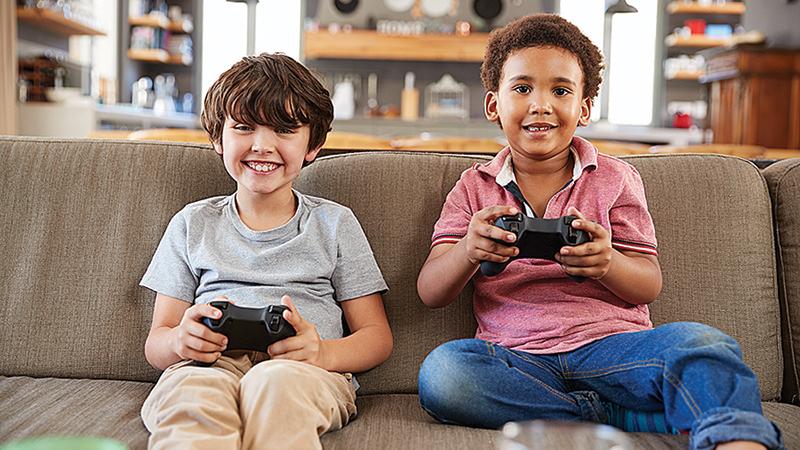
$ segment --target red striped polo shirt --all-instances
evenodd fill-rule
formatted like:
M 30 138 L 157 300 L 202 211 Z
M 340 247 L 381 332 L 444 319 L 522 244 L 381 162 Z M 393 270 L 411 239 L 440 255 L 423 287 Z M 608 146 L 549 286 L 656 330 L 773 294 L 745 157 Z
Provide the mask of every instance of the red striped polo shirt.
M 486 277 L 478 272 L 474 277 L 474 311 L 478 325 L 476 337 L 514 349 L 537 353 L 555 353 L 573 350 L 595 340 L 617 333 L 643 330 L 652 328 L 647 305 L 630 305 L 593 279 L 578 283 L 568 278 L 557 262 L 540 259 L 519 259 L 510 263 L 503 272 L 494 277 Z M 571 147 L 575 161 L 572 180 L 547 202 L 544 218 L 556 218 L 566 215 L 569 207 L 574 206 L 587 217 L 611 231 L 612 245 L 615 249 L 657 255 L 655 231 L 648 209 L 641 177 L 632 165 L 616 158 L 599 153 L 589 142 L 579 137 L 574 137 Z M 508 146 L 492 160 L 465 170 L 447 197 L 432 237 L 432 246 L 444 243 L 455 243 L 465 236 L 473 214 L 487 207 L 498 205 L 512 205 L 532 216 L 532 210 L 514 195 L 513 163 Z

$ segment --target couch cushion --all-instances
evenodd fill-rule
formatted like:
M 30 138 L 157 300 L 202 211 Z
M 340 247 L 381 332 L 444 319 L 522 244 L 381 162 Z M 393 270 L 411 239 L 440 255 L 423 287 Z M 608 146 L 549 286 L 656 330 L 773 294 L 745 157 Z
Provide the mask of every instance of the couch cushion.
M 780 336 L 769 196 L 763 179 L 757 169 L 746 161 L 731 157 L 695 155 L 665 155 L 628 158 L 642 173 L 655 223 L 664 278 L 664 290 L 651 309 L 656 323 L 686 320 L 703 322 L 719 328 L 733 336 L 741 343 L 746 360 L 759 376 L 764 399 L 777 399 L 781 382 Z M 423 306 L 416 293 L 416 276 L 428 253 L 432 228 L 447 194 L 465 168 L 486 158 L 451 155 L 383 152 L 331 156 L 320 159 L 305 169 L 298 186 L 303 192 L 330 198 L 352 208 L 364 227 L 391 291 L 384 297 L 395 339 L 395 352 L 386 363 L 361 376 L 364 393 L 416 392 L 416 377 L 419 365 L 429 351 L 444 341 L 474 335 L 475 327 L 471 304 L 471 289 L 466 289 L 457 301 L 442 310 L 430 310 Z
M 141 420 L 139 411 L 153 384 L 144 382 L 74 379 L 16 377 L 0 377 L 0 443 L 27 437 L 44 435 L 55 436 L 98 436 L 116 439 L 127 444 L 132 449 L 144 449 L 147 445 L 148 433 Z
M 119 381 L 16 377 L 0 377 L 0 443 L 40 435 L 84 436 L 88 435 L 112 438 L 123 442 L 132 450 L 146 449 L 148 433 L 140 419 L 140 407 L 153 385 L 149 383 Z M 497 442 L 500 434 L 496 431 L 439 424 L 431 419 L 420 407 L 416 395 L 405 394 L 359 396 L 357 400 L 359 416 L 342 430 L 327 434 L 321 439 L 326 450 L 344 449 L 349 450 L 365 449 L 403 450 L 412 448 L 427 449 L 491 449 Z M 800 448 L 800 406 L 765 402 L 762 406 L 767 417 L 776 422 L 784 432 L 784 437 L 787 448 Z M 659 449 L 686 448 L 687 437 L 637 433 L 628 435 L 633 439 L 637 449 Z
M 323 436 L 322 441 L 325 450 L 375 449 L 390 450 L 420 449 L 485 450 L 495 448 L 500 439 L 500 432 L 495 430 L 480 429 L 441 424 L 430 418 L 421 408 L 415 395 L 400 394 L 396 395 L 374 395 L 358 398 L 359 416 L 343 429 Z M 686 448 L 688 441 L 687 436 L 675 436 L 639 433 L 627 434 L 632 440 L 636 449 L 651 450 Z M 572 444 L 561 447 L 547 447 L 555 450 L 573 450 Z
M 758 376 L 763 400 L 774 400 L 779 397 L 782 381 L 782 360 L 780 323 L 770 197 L 764 179 L 752 163 L 738 158 L 718 155 L 653 155 L 624 158 L 639 170 L 644 182 L 649 207 L 655 224 L 664 283 L 660 296 L 650 307 L 655 324 L 684 320 L 702 322 L 720 329 L 733 337 L 740 343 L 745 360 Z
M 778 244 L 779 286 L 780 290 L 783 325 L 785 368 L 783 399 L 800 405 L 800 234 L 800 159 L 795 158 L 776 163 L 768 167 L 763 173 L 769 186 L 774 208 L 776 240 Z
M 144 359 L 143 348 L 151 318 L 154 294 L 137 286 L 171 216 L 187 202 L 235 190 L 218 157 L 208 146 L 95 140 L 63 140 L 34 138 L 0 138 L 0 181 L 4 211 L 0 218 L 0 249 L 0 289 L 5 299 L 0 305 L 0 375 L 15 375 L 102 378 L 129 380 L 155 380 L 159 374 Z

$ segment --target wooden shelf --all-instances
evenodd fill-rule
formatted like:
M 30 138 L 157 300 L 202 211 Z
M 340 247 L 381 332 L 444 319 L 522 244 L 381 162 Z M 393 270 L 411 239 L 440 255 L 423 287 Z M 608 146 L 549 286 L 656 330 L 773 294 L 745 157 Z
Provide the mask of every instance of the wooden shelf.
M 148 62 L 152 62 L 168 64 L 185 65 L 191 65 L 192 61 L 192 58 L 179 55 L 170 55 L 166 50 L 160 49 L 129 49 L 127 53 L 128 58 L 134 60 Z
M 368 30 L 354 30 L 350 32 L 331 33 L 327 31 L 306 31 L 304 36 L 304 55 L 306 59 L 349 59 L 426 61 L 482 62 L 488 37 L 488 33 L 473 33 L 467 36 L 440 34 L 432 34 L 408 36 L 383 34 Z
M 666 77 L 667 80 L 692 80 L 696 81 L 700 79 L 704 72 L 698 71 L 679 71 L 670 77 Z
M 730 44 L 732 42 L 730 38 L 712 38 L 702 35 L 694 35 L 687 37 L 680 37 L 670 33 L 665 39 L 665 44 L 669 47 L 684 47 L 705 48 L 723 46 Z
M 18 20 L 22 21 L 64 36 L 80 35 L 103 36 L 106 34 L 101 31 L 74 20 L 67 18 L 61 14 L 46 8 L 31 8 L 17 7 L 17 16 Z
M 130 17 L 128 20 L 129 25 L 134 26 L 144 26 L 165 29 L 177 33 L 191 33 L 193 29 L 191 22 L 179 21 L 181 22 L 171 21 L 166 17 L 160 14 L 148 14 L 150 15 L 135 17 Z
M 721 4 L 702 5 L 698 3 L 689 3 L 682 1 L 673 1 L 667 5 L 667 11 L 671 14 L 719 14 L 740 15 L 744 14 L 746 8 L 744 3 L 738 2 L 728 2 Z

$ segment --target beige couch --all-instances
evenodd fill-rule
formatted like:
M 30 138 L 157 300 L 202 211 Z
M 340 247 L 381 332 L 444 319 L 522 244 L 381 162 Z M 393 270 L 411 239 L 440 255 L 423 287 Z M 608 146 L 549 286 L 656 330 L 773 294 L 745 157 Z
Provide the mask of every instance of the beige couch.
M 132 449 L 146 448 L 147 434 L 139 418 L 139 408 L 159 374 L 144 360 L 143 347 L 150 321 L 153 294 L 137 285 L 170 217 L 188 202 L 234 190 L 218 158 L 206 145 L 0 137 L 0 188 L 3 200 L 0 218 L 0 346 L 0 442 L 39 434 L 98 435 L 120 439 Z M 800 449 L 800 408 L 796 392 L 800 359 L 800 159 L 778 163 L 761 172 L 744 159 L 704 155 L 659 155 L 628 158 L 642 173 L 656 227 L 664 279 L 663 293 L 651 307 L 655 323 L 694 319 L 719 328 L 740 340 L 746 360 L 759 376 L 765 413 L 782 427 L 788 448 Z M 395 339 L 395 352 L 385 364 L 360 376 L 359 417 L 345 429 L 323 437 L 325 449 L 490 449 L 498 441 L 499 432 L 437 424 L 423 413 L 416 398 L 416 370 L 429 350 L 446 340 L 474 335 L 469 292 L 443 310 L 427 310 L 414 291 L 416 275 L 428 252 L 430 232 L 445 197 L 462 170 L 481 158 L 438 154 L 380 152 L 329 156 L 305 168 L 298 186 L 303 192 L 332 199 L 352 208 L 364 227 L 391 290 L 384 298 Z M 640 449 L 685 447 L 686 437 L 641 434 L 633 436 Z

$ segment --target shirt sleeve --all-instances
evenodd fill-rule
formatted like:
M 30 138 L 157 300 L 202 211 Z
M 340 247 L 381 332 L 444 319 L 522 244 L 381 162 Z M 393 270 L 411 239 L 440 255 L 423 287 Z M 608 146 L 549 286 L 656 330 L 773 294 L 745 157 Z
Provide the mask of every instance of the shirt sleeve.
M 465 178 L 470 169 L 461 174 L 462 175 L 455 185 L 448 194 L 445 201 L 439 218 L 435 224 L 432 239 L 431 247 L 444 243 L 455 244 L 466 235 L 473 213 L 470 203 L 466 187 Z
M 171 220 L 141 281 L 140 285 L 161 294 L 189 302 L 194 303 L 195 296 L 199 281 L 199 277 L 191 268 L 187 243 L 187 237 L 188 229 L 184 210 L 175 215 Z
M 357 298 L 376 293 L 385 293 L 388 289 L 366 236 L 360 224 L 350 209 L 345 209 L 336 232 L 337 252 L 336 264 L 331 279 L 335 297 L 338 302 Z
M 657 255 L 657 243 L 653 221 L 648 209 L 643 182 L 638 172 L 632 165 L 625 174 L 620 193 L 609 211 L 609 216 L 612 232 L 612 246 L 621 251 L 634 251 L 653 255 Z

